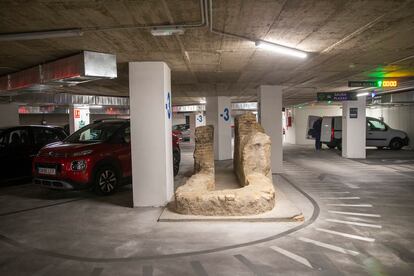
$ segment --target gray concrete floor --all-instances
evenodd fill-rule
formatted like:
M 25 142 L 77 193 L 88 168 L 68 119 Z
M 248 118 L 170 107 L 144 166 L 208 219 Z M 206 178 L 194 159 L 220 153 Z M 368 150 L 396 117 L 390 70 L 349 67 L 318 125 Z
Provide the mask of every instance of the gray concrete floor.
M 304 213 L 306 222 L 288 223 L 204 222 L 158 223 L 157 219 L 161 212 L 161 208 L 132 208 L 131 186 L 126 186 L 117 194 L 110 197 L 99 197 L 87 192 L 63 192 L 44 191 L 31 184 L 0 188 L 0 275 L 344 275 L 414 275 L 414 224 L 413 220 L 414 202 L 414 151 L 368 150 L 367 160 L 348 160 L 341 157 L 338 151 L 330 150 L 314 151 L 311 146 L 284 146 L 284 173 L 275 177 L 276 184 Z M 176 178 L 176 186 L 182 185 L 192 172 L 192 160 L 191 147 L 183 145 L 183 151 L 181 172 Z

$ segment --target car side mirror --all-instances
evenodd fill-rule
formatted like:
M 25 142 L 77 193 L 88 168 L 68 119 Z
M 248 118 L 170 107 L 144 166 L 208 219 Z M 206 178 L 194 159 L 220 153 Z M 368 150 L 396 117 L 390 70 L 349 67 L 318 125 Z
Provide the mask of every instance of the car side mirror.
M 126 136 L 128 137 L 123 137 L 123 139 L 122 139 L 124 143 L 128 144 L 132 141 L 131 140 L 130 136 Z

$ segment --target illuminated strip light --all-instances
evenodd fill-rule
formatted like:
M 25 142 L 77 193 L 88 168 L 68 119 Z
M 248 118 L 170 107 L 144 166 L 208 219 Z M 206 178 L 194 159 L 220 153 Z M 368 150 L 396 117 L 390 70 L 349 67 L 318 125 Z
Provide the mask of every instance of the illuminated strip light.
M 305 58 L 307 57 L 307 53 L 303 51 L 302 51 L 292 48 L 276 44 L 262 41 L 256 41 L 255 43 L 256 47 L 276 52 L 282 54 L 288 55 L 300 58 Z
M 360 93 L 356 95 L 358 97 L 367 96 L 370 94 L 367 92 L 363 92 L 365 93 Z

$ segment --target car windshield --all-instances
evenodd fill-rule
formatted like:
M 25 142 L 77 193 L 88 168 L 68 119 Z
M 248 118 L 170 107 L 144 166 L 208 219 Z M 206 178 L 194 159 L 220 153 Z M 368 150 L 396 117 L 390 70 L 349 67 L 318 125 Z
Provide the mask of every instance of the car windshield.
M 374 119 L 368 119 L 368 123 L 370 131 L 371 130 L 386 130 L 386 127 L 384 123 L 378 120 Z
M 123 122 L 102 122 L 98 123 L 91 124 L 77 131 L 64 140 L 65 143 L 84 143 L 101 142 L 106 141 L 111 138 L 114 133 L 125 123 Z
M 174 125 L 172 129 L 175 130 L 184 131 L 188 129 L 189 127 L 186 126 L 188 125 L 182 124 L 180 125 Z

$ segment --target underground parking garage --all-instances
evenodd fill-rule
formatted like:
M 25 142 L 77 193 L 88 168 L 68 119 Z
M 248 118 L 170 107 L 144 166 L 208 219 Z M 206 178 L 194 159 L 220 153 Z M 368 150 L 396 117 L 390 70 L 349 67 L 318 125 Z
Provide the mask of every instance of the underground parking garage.
M 412 208 L 414 196 L 414 72 L 413 1 L 279 1 L 164 0 L 156 1 L 1 1 L 0 6 L 0 259 L 0 274 L 5 275 L 352 275 L 413 275 L 414 267 Z

